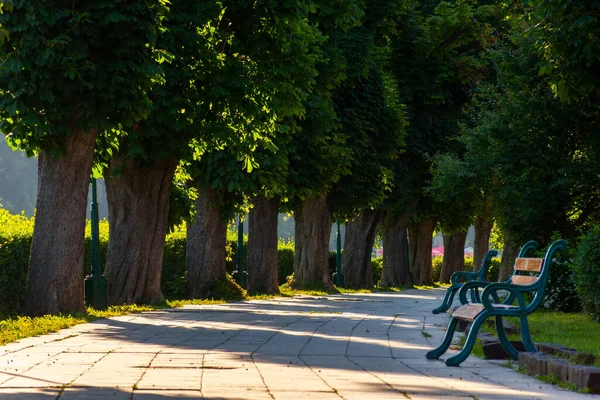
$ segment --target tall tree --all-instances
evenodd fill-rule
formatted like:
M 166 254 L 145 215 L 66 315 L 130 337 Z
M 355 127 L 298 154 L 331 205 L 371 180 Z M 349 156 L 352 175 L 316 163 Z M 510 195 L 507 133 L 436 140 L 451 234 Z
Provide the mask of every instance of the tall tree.
M 205 210 L 205 214 L 218 212 L 225 220 L 233 218 L 233 211 L 241 205 L 245 195 L 254 206 L 250 216 L 250 237 L 248 257 L 249 291 L 278 292 L 277 277 L 277 234 L 276 228 L 279 198 L 286 177 L 287 163 L 286 145 L 290 134 L 296 130 L 296 119 L 305 113 L 304 101 L 315 83 L 315 64 L 321 57 L 320 47 L 324 39 L 317 27 L 310 24 L 307 16 L 312 12 L 319 12 L 320 8 L 312 9 L 305 0 L 285 3 L 227 1 L 223 25 L 228 27 L 232 35 L 231 41 L 222 43 L 228 55 L 242 54 L 252 68 L 248 83 L 238 85 L 247 91 L 245 96 L 225 104 L 225 112 L 216 113 L 224 116 L 214 128 L 204 127 L 203 131 L 216 132 L 219 137 L 195 145 L 198 149 L 187 169 L 200 195 L 212 191 L 224 201 Z M 197 269 L 199 274 L 205 276 L 204 283 L 225 276 L 224 268 L 216 270 L 202 259 L 198 259 L 187 267 Z M 225 246 L 225 235 L 212 242 L 219 249 Z M 196 285 L 188 281 L 188 287 Z
M 542 243 L 547 242 L 556 230 L 565 238 L 574 238 L 579 227 L 598 216 L 598 191 L 597 158 L 600 148 L 594 126 L 598 121 L 598 98 L 592 95 L 576 104 L 564 103 L 555 97 L 547 76 L 537 74 L 540 58 L 534 50 L 535 39 L 523 33 L 523 27 L 517 24 L 510 40 L 495 53 L 496 84 L 483 85 L 473 103 L 471 111 L 473 122 L 463 138 L 467 149 L 464 159 L 465 169 L 471 169 L 484 178 L 491 195 L 494 214 L 505 239 L 505 245 L 500 279 L 505 279 L 512 267 L 510 259 L 525 241 L 535 239 Z
M 32 316 L 50 313 L 83 311 L 83 244 L 87 195 L 96 141 L 106 132 L 121 125 L 128 128 L 147 116 L 150 104 L 149 89 L 160 74 L 160 69 L 153 63 L 156 34 L 160 26 L 159 17 L 165 1 L 74 1 L 2 1 L 0 20 L 3 41 L 0 51 L 0 131 L 4 132 L 13 146 L 26 150 L 29 155 L 38 154 L 38 191 L 34 233 L 29 267 L 26 312 Z
M 162 19 L 164 26 L 157 40 L 159 51 L 156 62 L 161 65 L 165 72 L 164 79 L 153 87 L 150 94 L 154 101 L 148 120 L 136 122 L 132 129 L 124 130 L 116 139 L 115 151 L 107 152 L 108 164 L 104 174 L 106 181 L 109 210 L 110 237 L 107 258 L 106 275 L 108 279 L 110 303 L 117 304 L 141 302 L 151 303 L 163 300 L 160 288 L 162 262 L 169 210 L 170 192 L 175 171 L 180 159 L 189 149 L 189 142 L 197 131 L 199 125 L 207 119 L 207 105 L 203 102 L 206 97 L 203 85 L 203 76 L 214 76 L 221 66 L 213 49 L 211 24 L 218 19 L 222 8 L 215 2 L 196 3 L 182 0 L 172 0 Z
M 296 188 L 295 202 L 296 238 L 295 284 L 299 286 L 331 285 L 327 264 L 328 243 L 334 213 L 341 218 L 349 218 L 365 209 L 357 218 L 361 220 L 355 230 L 351 223 L 345 239 L 359 246 L 345 246 L 348 252 L 344 258 L 344 268 L 351 272 L 347 284 L 358 287 L 373 286 L 369 259 L 380 213 L 367 211 L 382 201 L 389 186 L 391 172 L 387 164 L 391 158 L 396 157 L 401 144 L 404 125 L 403 114 L 392 93 L 396 89 L 394 80 L 387 72 L 389 35 L 402 4 L 398 1 L 365 1 L 365 12 L 360 26 L 352 28 L 345 37 L 338 41 L 345 60 L 344 82 L 330 94 L 339 126 L 321 124 L 322 111 L 309 110 L 303 130 L 318 133 L 321 129 L 329 128 L 334 139 L 330 145 L 321 147 L 319 143 L 302 143 L 307 154 L 318 154 L 314 161 L 323 160 L 314 173 L 314 164 L 304 165 L 293 164 L 296 177 L 303 177 L 305 187 Z M 302 196 L 302 190 L 309 193 Z
M 410 19 L 400 26 L 393 44 L 394 66 L 393 72 L 399 82 L 401 100 L 405 103 L 409 122 L 407 133 L 407 156 L 402 160 L 412 176 L 411 181 L 414 186 L 409 190 L 418 198 L 418 208 L 414 210 L 413 222 L 409 230 L 411 254 L 420 256 L 410 257 L 415 283 L 431 283 L 430 263 L 431 235 L 435 226 L 436 206 L 423 192 L 430 175 L 431 157 L 438 153 L 452 150 L 452 138 L 457 136 L 459 131 L 458 122 L 464 106 L 470 97 L 472 85 L 480 79 L 486 67 L 480 55 L 492 40 L 489 20 L 496 16 L 494 7 L 483 4 L 441 1 L 437 2 L 416 2 Z M 415 204 L 415 200 L 403 204 Z M 397 211 L 391 215 L 402 215 Z M 389 265 L 398 266 L 400 262 Z

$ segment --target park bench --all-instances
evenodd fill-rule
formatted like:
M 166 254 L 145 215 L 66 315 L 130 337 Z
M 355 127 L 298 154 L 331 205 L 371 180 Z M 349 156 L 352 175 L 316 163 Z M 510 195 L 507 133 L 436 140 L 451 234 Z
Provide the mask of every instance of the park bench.
M 517 257 L 514 267 L 514 273 L 508 281 L 500 283 L 491 283 L 480 281 L 473 281 L 464 283 L 458 292 L 461 305 L 452 314 L 444 339 L 438 348 L 430 351 L 425 355 L 429 359 L 437 359 L 446 352 L 452 341 L 454 332 L 459 321 L 466 321 L 472 324 L 461 352 L 445 361 L 447 366 L 458 366 L 468 357 L 472 350 L 478 333 L 481 326 L 488 317 L 495 317 L 495 323 L 498 337 L 502 346 L 509 356 L 514 359 L 518 359 L 518 352 L 508 339 L 503 326 L 503 317 L 519 317 L 522 338 L 523 344 L 527 352 L 535 352 L 536 349 L 529 332 L 527 316 L 538 308 L 543 299 L 548 280 L 550 268 L 555 252 L 565 248 L 566 244 L 565 240 L 559 240 L 552 243 L 547 250 L 544 258 L 533 258 Z M 467 302 L 467 291 L 483 289 L 478 302 Z M 518 255 L 538 246 L 536 242 L 527 242 Z M 530 294 L 530 301 L 525 300 L 524 294 Z
M 450 279 L 451 285 L 447 290 L 441 305 L 432 311 L 433 314 L 437 314 L 442 313 L 448 310 L 452 304 L 456 292 L 462 287 L 464 283 L 471 281 L 486 281 L 487 277 L 487 273 L 491 264 L 491 259 L 499 253 L 495 250 L 489 250 L 484 257 L 480 269 L 476 272 L 459 271 L 452 274 Z M 474 289 L 470 291 L 472 302 L 479 302 L 478 294 L 479 294 L 478 290 Z

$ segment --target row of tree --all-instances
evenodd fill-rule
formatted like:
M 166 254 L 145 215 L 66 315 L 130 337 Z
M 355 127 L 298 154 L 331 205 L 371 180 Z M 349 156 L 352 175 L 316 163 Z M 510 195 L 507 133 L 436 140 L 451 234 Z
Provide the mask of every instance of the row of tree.
M 378 225 L 381 229 L 384 246 L 383 286 L 431 282 L 431 237 L 436 226 L 443 230 L 446 250 L 442 279 L 461 267 L 466 227 L 476 221 L 475 263 L 479 263 L 486 249 L 494 217 L 499 223 L 509 249 L 523 237 L 545 235 L 558 225 L 535 226 L 560 209 L 568 222 L 594 213 L 584 209 L 591 183 L 577 177 L 565 184 L 565 173 L 547 149 L 554 148 L 560 160 L 581 169 L 586 158 L 590 179 L 595 178 L 587 145 L 592 136 L 566 134 L 556 123 L 567 125 L 549 103 L 573 117 L 572 103 L 590 105 L 578 108 L 582 126 L 598 114 L 592 99 L 599 92 L 595 82 L 572 72 L 576 61 L 581 74 L 598 62 L 595 38 L 584 33 L 597 28 L 596 12 L 583 2 L 565 12 L 560 1 L 522 6 L 480 1 L 365 0 L 215 1 L 170 0 L 3 1 L 0 10 L 0 128 L 11 145 L 38 155 L 38 199 L 29 270 L 26 310 L 31 315 L 83 310 L 83 232 L 90 171 L 105 178 L 109 208 L 110 238 L 106 268 L 111 304 L 161 301 L 160 276 L 165 236 L 169 225 L 195 210 L 188 226 L 186 295 L 200 298 L 211 283 L 225 276 L 226 221 L 249 205 L 248 288 L 251 292 L 277 293 L 277 219 L 280 209 L 295 213 L 294 285 L 331 287 L 327 258 L 331 225 L 335 219 L 348 220 L 343 264 L 347 287 L 372 287 L 370 255 Z M 541 207 L 553 194 L 563 202 Z M 546 174 L 530 161 L 540 162 L 547 159 Z M 577 139 L 580 146 L 567 153 L 564 147 Z M 546 184 L 530 189 L 529 178 Z M 557 192 L 567 184 L 572 196 Z

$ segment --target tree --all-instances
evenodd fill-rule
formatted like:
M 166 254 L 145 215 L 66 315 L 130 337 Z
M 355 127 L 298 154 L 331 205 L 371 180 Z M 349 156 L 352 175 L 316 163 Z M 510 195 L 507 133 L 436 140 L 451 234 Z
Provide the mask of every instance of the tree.
M 481 55 L 492 39 L 489 21 L 496 16 L 493 6 L 461 2 L 453 3 L 442 1 L 431 3 L 415 3 L 413 15 L 400 26 L 393 42 L 393 73 L 399 83 L 401 101 L 405 103 L 409 122 L 407 133 L 407 154 L 402 161 L 409 174 L 414 176 L 409 181 L 413 186 L 408 190 L 417 198 L 402 202 L 406 207 L 403 211 L 396 206 L 385 218 L 399 218 L 410 209 L 408 205 L 419 204 L 413 213 L 412 223 L 409 227 L 411 269 L 414 281 L 421 284 L 431 284 L 431 240 L 438 211 L 434 202 L 424 196 L 423 190 L 430 177 L 431 156 L 452 150 L 452 139 L 458 135 L 459 129 L 458 122 L 465 103 L 469 100 L 472 85 L 480 79 L 486 67 Z M 390 258 L 384 259 L 384 268 L 404 268 L 403 257 L 395 262 Z M 399 188 L 407 190 L 402 177 Z M 389 276 L 401 276 L 403 273 L 393 273 Z M 392 222 L 386 226 L 398 226 Z M 397 243 L 399 239 L 386 241 Z M 396 227 L 395 232 L 403 231 Z
M 10 145 L 26 150 L 29 155 L 38 154 L 38 191 L 34 234 L 32 243 L 25 310 L 30 315 L 83 311 L 83 244 L 87 195 L 95 143 L 104 133 L 121 124 L 127 128 L 147 116 L 150 103 L 148 91 L 153 81 L 160 77 L 161 71 L 154 63 L 154 45 L 164 1 L 79 1 L 75 3 L 60 1 L 18 1 L 3 2 L 0 17 L 3 41 L 0 53 L 0 130 L 6 134 Z
M 577 101 L 589 95 L 596 97 L 600 94 L 600 73 L 598 73 L 600 41 L 597 33 L 600 26 L 600 17 L 598 13 L 598 5 L 594 2 L 579 0 L 543 0 L 526 3 L 527 7 L 528 25 L 535 40 L 532 44 L 542 56 L 539 65 L 539 73 L 546 75 L 548 84 L 560 99 L 568 102 Z
M 315 64 L 320 58 L 320 46 L 324 39 L 318 29 L 310 24 L 306 17 L 311 12 L 319 12 L 320 8 L 310 10 L 308 3 L 303 1 L 276 4 L 265 2 L 258 7 L 252 2 L 243 3 L 229 2 L 224 16 L 232 33 L 232 41 L 223 45 L 232 54 L 242 54 L 251 68 L 247 82 L 239 85 L 247 91 L 244 96 L 232 101 L 230 93 L 222 114 L 227 116 L 211 130 L 218 132 L 218 137 L 195 145 L 198 150 L 186 168 L 200 196 L 212 192 L 214 197 L 225 199 L 219 204 L 213 204 L 203 214 L 219 213 L 223 222 L 233 217 L 233 212 L 241 207 L 245 196 L 255 205 L 250 215 L 248 264 L 249 291 L 278 292 L 277 273 L 277 222 L 279 198 L 286 177 L 287 155 L 285 144 L 296 127 L 296 119 L 305 113 L 303 102 L 314 86 L 316 73 Z M 192 264 L 188 264 L 188 272 L 192 267 L 203 277 L 201 283 L 225 277 L 225 270 L 198 259 Z M 225 230 L 221 237 L 212 241 L 216 252 L 225 246 Z M 236 78 L 231 76 L 224 84 Z
M 385 87 L 380 71 L 371 70 L 368 76 L 361 79 L 351 80 L 336 94 L 336 108 L 342 122 L 342 130 L 347 137 L 347 143 L 354 155 L 349 174 L 341 178 L 332 188 L 330 194 L 336 215 L 354 218 L 347 223 L 342 264 L 346 288 L 372 288 L 374 284 L 372 274 L 371 257 L 376 231 L 381 215 L 378 205 L 382 203 L 390 188 L 390 184 L 393 179 L 392 172 L 388 167 L 399 152 L 402 141 L 404 126 L 403 116 L 398 107 L 386 98 Z
M 106 275 L 108 279 L 111 304 L 137 303 L 154 303 L 163 300 L 160 285 L 163 252 L 168 220 L 170 195 L 174 174 L 180 159 L 189 149 L 189 142 L 207 117 L 206 91 L 211 89 L 203 86 L 203 77 L 214 77 L 222 68 L 215 54 L 211 28 L 220 15 L 221 7 L 215 2 L 196 3 L 182 0 L 174 0 L 169 3 L 169 8 L 162 20 L 164 26 L 157 39 L 158 53 L 157 63 L 161 64 L 164 71 L 164 80 L 154 85 L 150 93 L 153 103 L 149 117 L 144 121 L 137 121 L 131 129 L 125 130 L 116 139 L 116 150 L 107 152 L 108 164 L 104 172 L 109 208 L 110 238 L 107 258 Z
M 302 178 L 302 185 L 295 186 L 296 254 L 294 276 L 296 286 L 331 285 L 327 262 L 329 236 L 334 213 L 340 218 L 350 218 L 363 209 L 355 225 L 350 223 L 346 234 L 344 269 L 351 272 L 345 282 L 354 287 L 372 286 L 370 275 L 370 257 L 379 213 L 366 210 L 381 202 L 389 188 L 390 172 L 386 162 L 397 155 L 401 142 L 404 125 L 402 112 L 390 92 L 395 90 L 393 78 L 384 70 L 388 60 L 388 35 L 394 24 L 394 18 L 398 16 L 401 3 L 396 1 L 365 1 L 365 16 L 360 26 L 352 28 L 339 43 L 346 61 L 344 82 L 330 94 L 338 126 L 321 122 L 323 111 L 315 110 L 307 114 L 307 120 L 303 125 L 303 132 L 317 133 L 326 128 L 332 133 L 318 135 L 332 138 L 331 144 L 323 146 L 319 142 L 303 143 L 301 154 L 309 154 L 312 160 L 322 160 L 315 172 L 314 163 L 307 165 L 294 165 L 295 178 Z

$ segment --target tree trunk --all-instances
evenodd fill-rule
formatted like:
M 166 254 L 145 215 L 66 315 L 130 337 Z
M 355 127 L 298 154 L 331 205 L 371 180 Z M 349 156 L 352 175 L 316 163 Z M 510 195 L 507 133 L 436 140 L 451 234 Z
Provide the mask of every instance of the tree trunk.
M 504 247 L 502 255 L 498 280 L 500 283 L 506 280 L 513 274 L 515 260 L 520 250 L 519 244 L 514 240 L 508 236 L 505 236 Z
M 473 254 L 474 258 L 473 263 L 473 269 L 478 270 L 482 262 L 485 255 L 489 249 L 489 242 L 493 225 L 493 220 L 491 214 L 491 204 L 489 200 L 486 200 L 483 210 L 479 216 L 475 219 L 474 226 L 475 233 L 474 242 L 474 250 Z
M 464 249 L 467 233 L 466 231 L 464 232 L 459 232 L 452 235 L 443 235 L 444 249 L 444 253 L 440 277 L 440 282 L 446 283 L 450 281 L 451 275 L 455 272 L 464 270 Z
M 83 278 L 84 242 L 87 202 L 96 133 L 78 132 L 66 139 L 66 154 L 62 157 L 53 157 L 49 151 L 42 151 L 39 156 L 38 165 L 38 185 L 35 221 L 28 272 L 25 312 L 30 316 L 84 311 L 84 289 Z
M 381 212 L 377 210 L 363 209 L 362 212 L 346 225 L 346 232 L 344 244 L 344 252 L 342 260 L 342 268 L 344 276 L 344 282 L 346 288 L 358 289 L 362 288 L 371 289 L 374 287 L 371 259 L 377 226 L 381 218 Z
M 222 200 L 218 192 L 210 188 L 199 189 L 198 197 L 195 203 L 196 213 L 195 220 L 187 226 L 186 259 L 187 274 L 186 279 L 186 297 L 190 299 L 206 298 L 210 291 L 209 284 L 217 280 L 226 279 L 226 266 L 227 224 L 222 218 L 219 205 Z
M 412 285 L 413 283 L 410 273 L 409 265 L 407 263 L 407 255 L 408 249 L 406 245 L 407 231 L 408 224 L 412 215 L 411 211 L 407 211 L 399 216 L 395 216 L 385 215 L 382 222 L 383 236 L 383 266 L 382 277 L 380 285 L 383 287 L 396 287 L 404 285 Z
M 105 176 L 109 214 L 109 241 L 107 257 L 106 275 L 108 279 L 110 304 L 155 303 L 164 300 L 160 287 L 163 257 L 168 218 L 171 184 L 178 161 L 173 159 L 164 159 L 149 165 L 140 160 L 127 159 L 113 161 Z M 119 175 L 112 176 L 112 172 L 117 169 L 121 170 Z
M 257 196 L 253 202 L 254 206 L 250 212 L 249 217 L 249 230 L 247 263 L 248 281 L 248 293 L 256 293 L 279 294 L 278 277 L 278 234 L 277 232 L 280 198 L 276 197 L 272 199 L 268 199 L 263 196 Z
M 316 198 L 303 201 L 295 210 L 295 238 L 294 271 L 294 286 L 301 288 L 320 286 L 327 288 L 333 288 L 329 271 L 328 261 L 329 241 L 333 219 L 332 212 L 326 195 Z
M 415 284 L 422 285 L 429 285 L 433 284 L 432 271 L 432 238 L 436 223 L 435 218 L 428 218 L 418 223 L 409 225 L 409 258 L 411 275 Z

